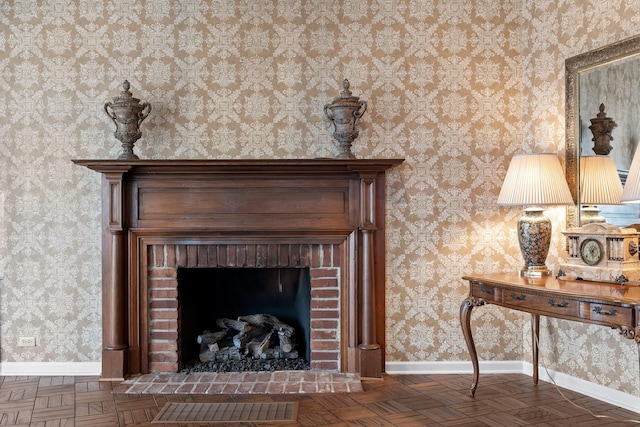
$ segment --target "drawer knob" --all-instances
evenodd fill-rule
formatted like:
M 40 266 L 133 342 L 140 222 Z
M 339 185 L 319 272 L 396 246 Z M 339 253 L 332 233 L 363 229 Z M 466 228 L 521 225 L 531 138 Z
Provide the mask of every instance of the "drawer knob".
M 554 299 L 549 299 L 549 305 L 553 306 L 554 307 L 564 308 L 568 307 L 569 303 L 570 302 L 564 301 L 563 301 L 560 303 L 556 303 Z
M 594 306 L 592 311 L 600 315 L 611 316 L 615 316 L 617 312 L 614 308 L 613 310 L 613 308 L 607 311 L 602 311 L 602 307 L 598 306 Z
M 524 294 L 520 294 L 519 296 L 512 292 L 511 294 L 511 298 L 514 300 L 524 301 L 526 299 L 526 295 Z
M 494 295 L 494 291 L 495 292 L 493 288 L 488 289 L 482 286 L 480 288 L 481 293 L 487 294 L 490 295 Z

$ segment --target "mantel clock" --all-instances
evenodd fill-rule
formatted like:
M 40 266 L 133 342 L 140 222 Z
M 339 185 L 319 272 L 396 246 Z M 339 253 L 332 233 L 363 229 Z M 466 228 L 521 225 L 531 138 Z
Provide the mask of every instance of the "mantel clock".
M 633 228 L 623 228 L 605 223 L 594 223 L 569 229 L 564 233 L 568 241 L 568 257 L 566 263 L 560 263 L 558 277 L 576 278 L 593 281 L 616 282 L 623 284 L 640 281 L 640 260 L 638 252 L 638 247 L 640 232 Z

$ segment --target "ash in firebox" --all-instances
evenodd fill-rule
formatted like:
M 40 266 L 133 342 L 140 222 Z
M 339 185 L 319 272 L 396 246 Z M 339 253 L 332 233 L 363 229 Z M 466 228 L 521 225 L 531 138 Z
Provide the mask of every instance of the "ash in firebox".
M 196 360 L 186 364 L 180 371 L 182 373 L 207 372 L 238 372 L 261 371 L 303 370 L 310 370 L 309 362 L 301 358 L 293 359 L 281 359 L 259 360 L 245 358 L 237 360 L 221 360 L 205 362 L 196 361 Z

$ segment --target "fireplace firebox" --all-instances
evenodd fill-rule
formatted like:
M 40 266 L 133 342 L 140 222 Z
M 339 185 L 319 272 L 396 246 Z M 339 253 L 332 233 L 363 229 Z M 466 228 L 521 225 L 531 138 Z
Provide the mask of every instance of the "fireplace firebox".
M 281 280 L 292 269 L 303 269 L 299 275 L 305 277 L 308 269 L 308 288 L 301 290 L 299 284 L 297 290 L 285 301 L 298 306 L 307 305 L 307 313 L 295 316 L 298 324 L 309 323 L 309 361 L 312 368 L 322 370 L 341 370 L 341 290 L 342 252 L 341 245 L 321 244 L 246 244 L 235 245 L 177 245 L 171 244 L 153 245 L 148 248 L 146 283 L 141 292 L 148 296 L 149 318 L 148 339 L 148 370 L 152 372 L 176 372 L 183 360 L 184 350 L 190 346 L 184 335 L 185 320 L 190 335 L 192 319 L 182 306 L 184 294 L 180 291 L 180 278 L 189 272 L 201 279 L 215 269 L 217 277 L 226 271 L 242 271 L 244 275 L 266 275 L 275 268 Z M 251 291 L 254 296 L 267 294 L 271 285 L 268 281 L 253 285 Z M 279 282 L 277 299 L 281 299 L 279 287 L 292 289 L 295 285 Z M 230 294 L 241 288 L 234 284 Z M 254 309 L 263 305 L 257 304 L 245 307 Z M 270 307 L 268 315 L 277 315 Z M 283 309 L 283 304 L 278 304 L 278 312 Z M 295 310 L 300 313 L 304 308 L 300 307 Z M 224 306 L 233 305 L 225 301 Z
M 281 358 L 281 354 L 276 353 L 272 356 L 265 352 L 253 354 L 246 354 L 247 342 L 239 339 L 229 342 L 230 333 L 215 341 L 215 351 L 208 350 L 201 337 L 205 331 L 213 333 L 224 329 L 221 319 L 236 320 L 244 316 L 259 315 L 271 316 L 293 329 L 291 342 L 290 357 L 300 358 L 307 361 L 311 360 L 309 344 L 311 335 L 310 308 L 311 298 L 309 268 L 264 268 L 228 267 L 226 268 L 179 268 L 177 272 L 178 284 L 178 329 L 179 353 L 178 367 L 182 368 L 193 362 L 202 362 L 201 352 L 207 355 L 217 352 L 222 353 L 218 360 L 241 358 L 260 358 L 268 362 L 276 358 Z M 272 341 L 272 345 L 266 345 L 267 350 L 278 344 L 278 335 L 272 331 L 267 338 L 258 333 L 253 342 Z M 238 351 L 229 355 L 221 350 L 228 348 Z M 225 346 L 219 349 L 218 342 L 227 341 Z M 232 333 L 238 332 L 238 336 L 243 331 L 232 329 Z
M 380 377 L 384 367 L 385 189 L 385 171 L 401 163 L 403 159 L 281 159 L 277 160 L 73 160 L 77 164 L 102 173 L 102 267 L 103 325 L 102 380 L 114 380 L 149 372 L 176 372 L 181 354 L 178 327 L 186 319 L 179 309 L 178 279 L 196 269 L 219 270 L 232 269 L 277 269 L 305 271 L 309 276 L 308 343 L 311 367 L 357 373 L 364 377 Z

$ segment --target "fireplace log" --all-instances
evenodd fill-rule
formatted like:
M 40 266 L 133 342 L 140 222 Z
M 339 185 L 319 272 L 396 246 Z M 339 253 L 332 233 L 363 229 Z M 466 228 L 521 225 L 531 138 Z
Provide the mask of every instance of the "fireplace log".
M 240 351 L 237 347 L 229 347 L 221 348 L 216 351 L 210 351 L 208 345 L 203 344 L 200 351 L 199 358 L 201 362 L 210 362 L 218 360 L 238 360 L 242 359 L 244 355 Z
M 297 349 L 292 351 L 288 352 L 281 352 L 282 357 L 288 359 L 296 359 L 299 357 Z
M 252 353 L 253 358 L 258 359 L 262 357 L 262 355 L 269 346 L 273 334 L 273 330 L 263 335 L 261 340 L 257 340 L 253 341 L 248 344 L 248 350 Z
M 264 351 L 261 355 L 262 360 L 263 359 L 281 359 L 282 355 L 279 348 L 268 348 L 264 350 Z
M 221 318 L 216 320 L 217 326 L 224 330 L 228 329 L 232 329 L 239 332 L 247 331 L 250 329 L 250 325 L 244 321 L 225 318 Z
M 291 353 L 295 346 L 291 335 L 287 335 L 284 331 L 278 331 L 279 342 L 280 344 L 280 349 L 285 353 Z
M 254 315 L 240 316 L 238 317 L 238 321 L 243 321 L 256 326 L 263 327 L 266 325 L 270 325 L 274 330 L 281 331 L 290 337 L 294 334 L 295 329 L 291 326 L 287 324 L 282 322 L 274 316 L 267 314 L 252 314 Z
M 208 344 L 201 344 L 199 355 L 199 360 L 204 363 L 204 362 L 208 362 L 215 361 L 216 355 L 215 357 L 216 352 L 210 349 Z
M 198 344 L 214 344 L 223 339 L 228 334 L 227 330 L 222 330 L 224 331 L 219 331 L 215 332 L 205 331 L 197 337 Z
M 264 334 L 265 333 L 265 329 L 258 327 L 249 325 L 248 329 L 240 332 L 233 337 L 233 345 L 239 349 L 244 349 L 254 338 Z

